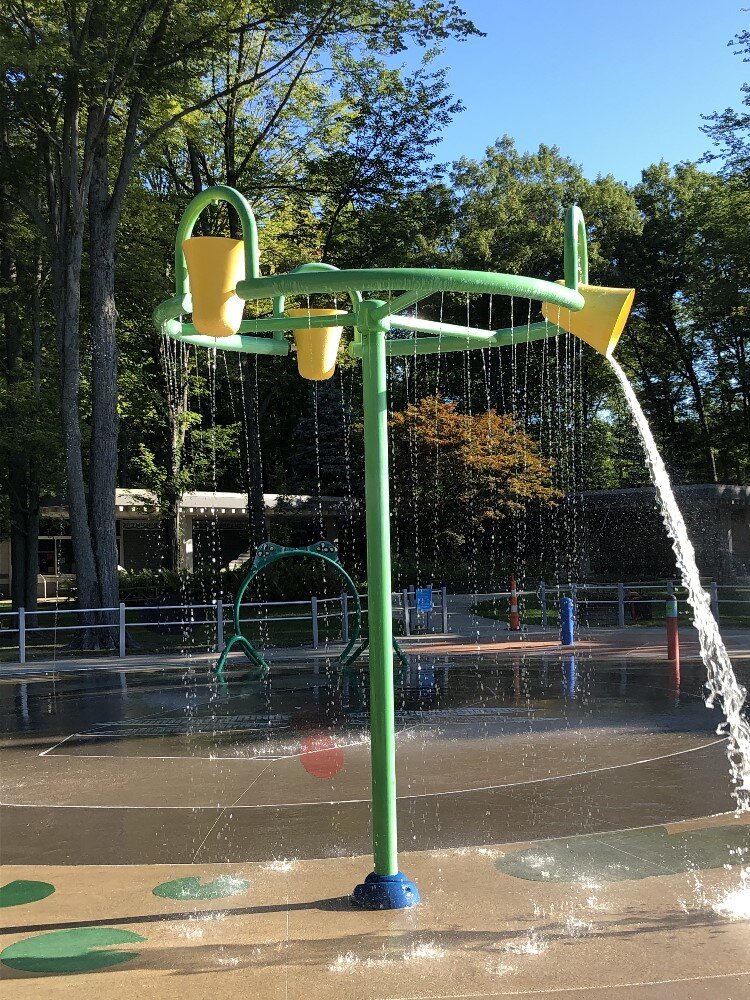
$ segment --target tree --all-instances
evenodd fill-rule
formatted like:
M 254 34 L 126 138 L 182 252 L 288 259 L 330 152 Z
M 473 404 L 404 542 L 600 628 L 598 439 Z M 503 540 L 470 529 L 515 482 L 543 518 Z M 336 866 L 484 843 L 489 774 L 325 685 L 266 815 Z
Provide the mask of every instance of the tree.
M 37 604 L 37 582 L 39 570 L 38 545 L 41 489 L 53 489 L 57 485 L 59 434 L 50 397 L 56 391 L 44 362 L 47 344 L 44 329 L 49 323 L 43 309 L 43 293 L 46 276 L 42 263 L 39 244 L 8 197 L 6 189 L 0 187 L 0 312 L 5 338 L 5 350 L 0 365 L 4 378 L 0 386 L 0 413 L 2 417 L 0 439 L 0 466 L 7 504 L 11 550 L 11 600 L 14 608 L 22 607 L 33 613 Z
M 552 483 L 553 463 L 543 458 L 537 443 L 521 429 L 510 415 L 498 413 L 493 409 L 471 415 L 460 411 L 456 403 L 435 396 L 423 398 L 390 416 L 393 479 L 392 491 L 398 538 L 412 545 L 420 538 L 425 551 L 442 560 L 458 556 L 471 557 L 479 548 L 486 551 L 499 524 L 531 505 L 549 506 L 561 496 Z
M 716 147 L 715 151 L 706 154 L 705 160 L 721 159 L 724 163 L 724 170 L 727 174 L 744 175 L 746 179 L 750 173 L 750 84 L 746 83 L 741 88 L 743 96 L 741 111 L 730 108 L 703 117 L 709 123 L 701 128 L 713 141 Z M 750 30 L 746 29 L 737 34 L 728 44 L 734 48 L 735 54 L 741 56 L 744 62 L 750 62 Z
M 39 0 L 23 5 L 12 2 L 2 23 L 1 50 L 6 69 L 2 79 L 2 157 L 9 176 L 25 177 L 29 150 L 36 150 L 44 165 L 44 206 L 41 210 L 23 182 L 15 186 L 15 196 L 47 240 L 52 268 L 52 288 L 61 376 L 61 403 L 71 527 L 80 604 L 85 608 L 112 607 L 117 598 L 114 494 L 117 466 L 117 363 L 115 285 L 115 248 L 125 196 L 138 157 L 154 142 L 192 114 L 224 98 L 230 100 L 250 85 L 271 81 L 314 49 L 325 50 L 333 38 L 356 37 L 383 51 L 400 51 L 409 37 L 424 45 L 429 40 L 476 30 L 452 1 L 425 3 L 409 0 L 393 13 L 378 2 L 312 4 L 308 0 L 263 6 L 223 2 L 199 9 L 180 0 L 126 0 L 119 4 L 93 0 L 84 15 L 56 0 Z M 91 379 L 91 425 L 87 494 L 80 416 L 81 283 L 86 221 L 89 239 L 89 328 L 93 361 Z M 252 60 L 232 79 L 205 78 L 228 39 L 247 32 L 272 41 L 273 58 Z M 113 636 L 104 631 L 87 635 L 87 644 L 112 643 Z

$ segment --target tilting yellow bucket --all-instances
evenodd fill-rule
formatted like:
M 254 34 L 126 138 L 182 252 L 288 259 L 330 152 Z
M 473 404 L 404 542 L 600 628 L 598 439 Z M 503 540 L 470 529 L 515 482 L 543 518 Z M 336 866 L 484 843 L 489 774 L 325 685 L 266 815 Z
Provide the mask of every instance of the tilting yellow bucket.
M 343 327 L 312 327 L 307 329 L 297 329 L 293 331 L 297 352 L 298 369 L 301 376 L 309 380 L 318 381 L 330 379 L 334 373 Z M 321 308 L 291 308 L 286 310 L 286 315 L 292 317 L 306 317 L 330 315 L 337 315 L 340 310 Z
M 192 302 L 193 325 L 200 334 L 213 337 L 225 337 L 238 333 L 242 320 L 244 301 L 236 295 L 236 285 L 244 276 L 244 241 L 221 237 L 191 237 L 182 243 L 187 265 Z
M 584 309 L 576 312 L 547 303 L 542 303 L 542 313 L 547 320 L 559 326 L 580 338 L 606 357 L 611 356 L 622 333 L 632 307 L 635 294 L 635 290 L 580 284 L 578 289 L 585 301 Z

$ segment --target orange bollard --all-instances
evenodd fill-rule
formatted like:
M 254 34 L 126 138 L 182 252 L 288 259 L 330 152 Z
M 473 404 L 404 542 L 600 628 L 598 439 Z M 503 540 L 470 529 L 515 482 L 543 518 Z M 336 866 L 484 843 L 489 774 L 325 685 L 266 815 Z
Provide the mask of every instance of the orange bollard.
M 510 584 L 510 605 L 508 629 L 511 631 L 521 631 L 519 612 L 518 609 L 518 600 L 516 580 L 514 575 L 511 575 Z
M 668 660 L 679 665 L 680 656 L 677 601 L 675 597 L 669 596 L 666 602 L 666 619 Z

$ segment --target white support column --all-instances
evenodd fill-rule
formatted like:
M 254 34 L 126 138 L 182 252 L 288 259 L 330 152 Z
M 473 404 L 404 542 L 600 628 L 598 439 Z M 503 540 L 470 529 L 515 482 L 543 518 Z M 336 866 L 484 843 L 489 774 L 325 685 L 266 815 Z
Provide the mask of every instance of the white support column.
M 411 633 L 410 624 L 409 599 L 409 589 L 404 588 L 402 592 L 403 614 L 404 619 L 405 635 L 410 637 Z
M 541 611 L 541 627 L 545 629 L 548 627 L 548 613 L 547 604 L 546 585 L 544 581 L 542 581 L 538 589 Z
M 448 633 L 448 619 L 447 596 L 446 586 L 441 588 L 441 599 L 442 603 L 441 607 L 442 613 L 442 627 L 444 635 Z
M 314 595 L 311 599 L 312 632 L 312 639 L 313 649 L 319 649 L 319 634 L 318 611 L 318 599 Z
M 193 515 L 183 514 L 180 518 L 181 547 L 182 567 L 185 571 L 193 573 L 194 568 L 193 526 Z

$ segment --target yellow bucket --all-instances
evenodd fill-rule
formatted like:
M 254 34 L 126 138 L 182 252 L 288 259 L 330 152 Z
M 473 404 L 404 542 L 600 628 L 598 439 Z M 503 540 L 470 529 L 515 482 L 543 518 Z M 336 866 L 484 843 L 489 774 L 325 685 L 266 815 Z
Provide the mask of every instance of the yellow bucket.
M 301 377 L 314 381 L 323 381 L 331 378 L 334 373 L 343 327 L 313 327 L 306 329 L 297 329 L 293 331 L 297 352 L 298 369 Z M 337 315 L 341 310 L 321 308 L 292 308 L 286 310 L 286 315 L 292 317 L 304 317 Z
M 187 265 L 192 301 L 193 324 L 199 333 L 213 337 L 226 337 L 237 333 L 242 321 L 244 301 L 236 295 L 236 285 L 244 276 L 244 241 L 221 237 L 192 237 L 182 242 Z

